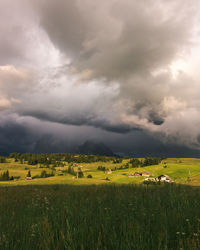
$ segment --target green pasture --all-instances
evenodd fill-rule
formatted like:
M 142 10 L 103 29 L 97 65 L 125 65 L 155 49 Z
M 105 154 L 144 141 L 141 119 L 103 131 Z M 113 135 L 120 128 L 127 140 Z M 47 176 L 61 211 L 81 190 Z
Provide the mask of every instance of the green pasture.
M 136 172 L 145 172 L 143 171 L 151 172 L 153 177 L 156 177 L 162 174 L 168 175 L 174 180 L 178 183 L 185 184 L 198 185 L 200 182 L 200 159 L 178 158 L 169 158 L 164 160 L 158 165 L 154 165 L 145 167 L 137 168 L 131 168 L 130 164 L 128 169 L 125 169 L 112 171 L 112 174 L 108 174 L 98 170 L 97 169 L 98 166 L 104 166 L 108 169 L 113 169 L 118 168 L 122 165 L 128 163 L 129 159 L 125 159 L 122 163 L 113 164 L 112 161 L 108 162 L 80 163 L 73 169 L 76 171 L 79 165 L 84 173 L 84 178 L 76 179 L 71 175 L 67 173 L 63 173 L 62 171 L 67 169 L 69 164 L 66 161 L 64 167 L 56 167 L 55 172 L 55 176 L 47 178 L 40 178 L 32 180 L 24 180 L 28 172 L 30 169 L 32 177 L 40 174 L 44 170 L 48 173 L 52 172 L 50 168 L 40 168 L 39 164 L 34 166 L 26 164 L 21 164 L 18 162 L 14 162 L 14 159 L 9 158 L 6 163 L 0 163 L 0 174 L 9 169 L 10 176 L 20 176 L 19 180 L 2 182 L 1 180 L 0 185 L 8 185 L 51 184 L 72 184 L 79 185 L 86 184 L 84 185 L 93 184 L 138 184 L 144 181 L 145 177 L 131 177 L 130 174 Z M 92 175 L 91 179 L 87 178 L 88 175 Z M 109 181 L 104 180 L 109 177 Z M 168 166 L 165 169 L 164 166 Z

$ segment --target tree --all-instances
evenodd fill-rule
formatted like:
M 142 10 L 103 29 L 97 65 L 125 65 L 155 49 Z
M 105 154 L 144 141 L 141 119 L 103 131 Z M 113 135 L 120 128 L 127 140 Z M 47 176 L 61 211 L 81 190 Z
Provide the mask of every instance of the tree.
M 47 174 L 45 170 L 44 169 L 41 173 L 40 177 L 42 178 L 46 178 L 47 176 Z
M 72 175 L 76 176 L 76 174 L 73 168 L 74 167 L 69 166 L 67 170 L 68 173 Z
M 27 177 L 31 177 L 31 171 L 29 170 L 27 174 Z
M 0 176 L 0 180 L 3 181 L 8 181 L 10 179 L 9 176 L 9 171 L 7 170 L 6 172 L 2 172 L 4 173 Z
M 2 156 L 0 156 L 0 163 L 6 163 L 6 158 Z
M 9 172 L 8 169 L 5 173 L 5 180 L 9 180 Z
M 84 175 L 80 167 L 79 167 L 77 171 L 77 178 L 83 178 L 84 176 Z

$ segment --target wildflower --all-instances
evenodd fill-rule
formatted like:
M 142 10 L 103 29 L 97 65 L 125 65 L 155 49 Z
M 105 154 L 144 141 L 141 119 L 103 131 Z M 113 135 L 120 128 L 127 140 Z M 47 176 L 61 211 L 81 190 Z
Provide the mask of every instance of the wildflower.
M 38 230 L 38 225 L 37 224 L 33 224 L 31 227 L 31 237 L 35 237 L 36 233 Z
M 181 232 L 176 232 L 177 235 L 181 234 L 179 233 Z
M 189 222 L 189 219 L 186 219 L 187 222 Z
M 198 235 L 198 233 L 193 233 L 193 234 L 196 238 Z
M 48 197 L 44 197 L 45 203 L 48 204 L 49 204 L 49 202 L 47 198 Z

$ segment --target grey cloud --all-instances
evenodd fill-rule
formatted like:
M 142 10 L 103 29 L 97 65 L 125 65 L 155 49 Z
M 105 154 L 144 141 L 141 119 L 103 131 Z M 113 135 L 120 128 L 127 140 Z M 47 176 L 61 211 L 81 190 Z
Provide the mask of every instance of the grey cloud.
M 45 29 L 48 33 L 53 42 L 63 51 L 69 56 L 75 57 L 82 47 L 82 41 L 84 40 L 86 33 L 86 27 L 85 21 L 82 14 L 77 6 L 78 1 L 61 1 L 57 2 L 53 1 L 47 2 L 48 1 L 39 2 L 39 6 L 38 11 L 39 11 L 41 24 Z
M 167 2 L 162 0 L 156 1 L 112 1 L 108 4 L 106 0 L 98 3 L 95 9 L 93 1 L 65 1 L 61 0 L 58 2 L 50 1 L 43 1 L 39 6 L 41 25 L 45 29 L 52 40 L 61 50 L 65 54 L 70 57 L 74 66 L 78 71 L 91 70 L 91 77 L 105 77 L 111 80 L 116 80 L 136 74 L 148 74 L 152 71 L 164 67 L 174 59 L 180 51 L 190 45 L 191 33 L 191 27 L 193 20 L 193 15 L 195 12 L 197 1 L 190 2 L 177 0 L 175 5 L 172 1 Z
M 36 138 L 27 127 L 20 124 L 18 124 L 12 121 L 7 121 L 7 123 L 2 126 L 1 124 L 0 129 L 0 138 L 1 142 L 0 149 L 0 154 L 7 154 L 13 152 L 31 152 L 34 145 L 34 141 L 33 138 Z
M 114 151 L 115 153 L 120 154 L 129 155 L 134 157 L 153 156 L 185 157 L 199 157 L 199 150 L 191 149 L 184 146 L 178 146 L 172 143 L 163 143 L 158 139 L 142 131 L 134 131 L 125 134 L 111 133 L 96 128 L 86 127 L 82 127 L 82 130 L 78 129 L 77 126 L 65 126 L 46 122 L 42 122 L 39 120 L 28 117 L 20 117 L 16 115 L 8 115 L 6 116 L 1 116 L 0 123 L 0 137 L 1 141 L 0 150 L 0 154 L 6 154 L 17 151 L 18 152 L 50 153 L 55 152 L 73 152 L 73 150 L 86 141 L 93 139 L 97 142 L 102 142 Z
M 143 130 L 163 141 L 167 140 L 193 147 L 199 147 L 199 119 L 200 115 L 199 88 L 199 78 L 197 74 L 193 77 L 187 72 L 178 72 L 175 78 L 172 72 L 172 64 L 182 57 L 186 61 L 195 43 L 194 33 L 197 28 L 199 13 L 199 2 L 195 0 L 190 1 L 182 0 L 171 1 L 157 0 L 148 0 L 138 1 L 122 0 L 100 1 L 84 0 L 32 1 L 16 0 L 12 9 L 10 7 L 13 1 L 9 0 L 2 0 L 0 4 L 1 13 L 0 18 L 0 31 L 3 35 L 0 40 L 0 110 L 8 110 L 12 113 L 16 113 L 25 120 L 33 117 L 54 124 L 51 133 L 60 124 L 76 125 L 81 131 L 84 125 L 100 133 L 104 130 L 125 136 L 135 132 Z M 38 127 L 38 131 L 44 132 L 43 128 Z M 13 20 L 9 16 L 13 14 Z
M 106 120 L 101 120 L 96 117 L 92 117 L 85 115 L 69 116 L 63 117 L 65 118 L 54 117 L 54 115 L 47 114 L 46 112 L 42 113 L 42 112 L 35 111 L 37 112 L 30 112 L 30 111 L 26 113 L 22 113 L 23 116 L 30 116 L 35 117 L 41 120 L 64 124 L 69 125 L 84 126 L 82 125 L 91 126 L 98 128 L 115 133 L 127 133 L 134 130 L 139 130 L 138 128 L 134 128 L 131 126 L 125 124 L 121 124 L 113 123 L 113 124 Z M 155 121 L 155 123 L 157 122 L 159 121 Z
M 192 44 L 192 33 L 198 13 L 198 2 L 195 0 L 191 2 L 178 0 L 174 2 L 170 1 L 166 2 L 161 0 L 153 1 L 115 1 L 96 3 L 96 8 L 93 1 L 64 1 L 60 0 L 59 3 L 44 1 L 42 5 L 38 4 L 41 25 L 47 32 L 50 38 L 53 42 L 65 55 L 70 57 L 74 72 L 80 76 L 85 81 L 97 79 L 105 79 L 106 84 L 111 84 L 115 80 L 119 85 L 119 96 L 115 99 L 116 103 L 120 103 L 124 102 L 124 108 L 122 112 L 131 113 L 138 116 L 139 119 L 146 119 L 151 123 L 157 125 L 161 125 L 169 114 L 163 107 L 163 103 L 166 98 L 175 96 L 180 103 L 184 101 L 182 91 L 182 87 L 177 83 L 187 81 L 184 79 L 176 80 L 172 79 L 170 68 L 170 64 L 179 57 L 183 53 L 188 53 Z M 191 98 L 185 102 L 191 104 Z
M 0 65 L 5 65 L 14 64 L 19 65 L 23 61 L 27 63 L 28 59 L 25 47 L 29 43 L 29 39 L 28 34 L 30 31 L 30 23 L 34 22 L 30 19 L 31 15 L 32 17 L 30 8 L 26 4 L 26 2 L 22 0 L 18 0 L 14 2 L 9 0 L 2 0 L 0 3 L 0 34 L 1 32 L 0 41 Z

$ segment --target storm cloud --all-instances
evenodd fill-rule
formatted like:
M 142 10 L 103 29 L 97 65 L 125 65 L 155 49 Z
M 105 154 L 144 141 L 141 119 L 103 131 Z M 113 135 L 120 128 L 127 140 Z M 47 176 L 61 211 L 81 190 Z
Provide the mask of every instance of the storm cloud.
M 143 138 L 153 138 L 165 144 L 177 144 L 195 149 L 200 149 L 200 89 L 198 68 L 200 55 L 200 32 L 199 28 L 200 14 L 199 1 L 195 0 L 190 1 L 184 0 L 167 1 L 161 0 L 144 0 L 140 1 L 122 0 L 99 1 L 87 0 L 60 0 L 56 1 L 24 0 L 1 0 L 0 5 L 0 80 L 0 115 L 12 117 L 17 120 L 22 119 L 25 130 L 33 131 L 31 123 L 38 124 L 38 136 L 44 136 L 45 132 L 42 124 L 46 123 L 55 141 L 56 127 L 64 126 L 68 135 L 71 126 L 81 131 L 83 127 L 87 127 L 87 136 L 95 136 L 94 130 L 100 139 L 103 132 L 110 140 L 114 136 L 118 139 L 118 134 L 127 140 L 129 146 L 130 134 L 142 133 L 141 140 L 144 144 Z

